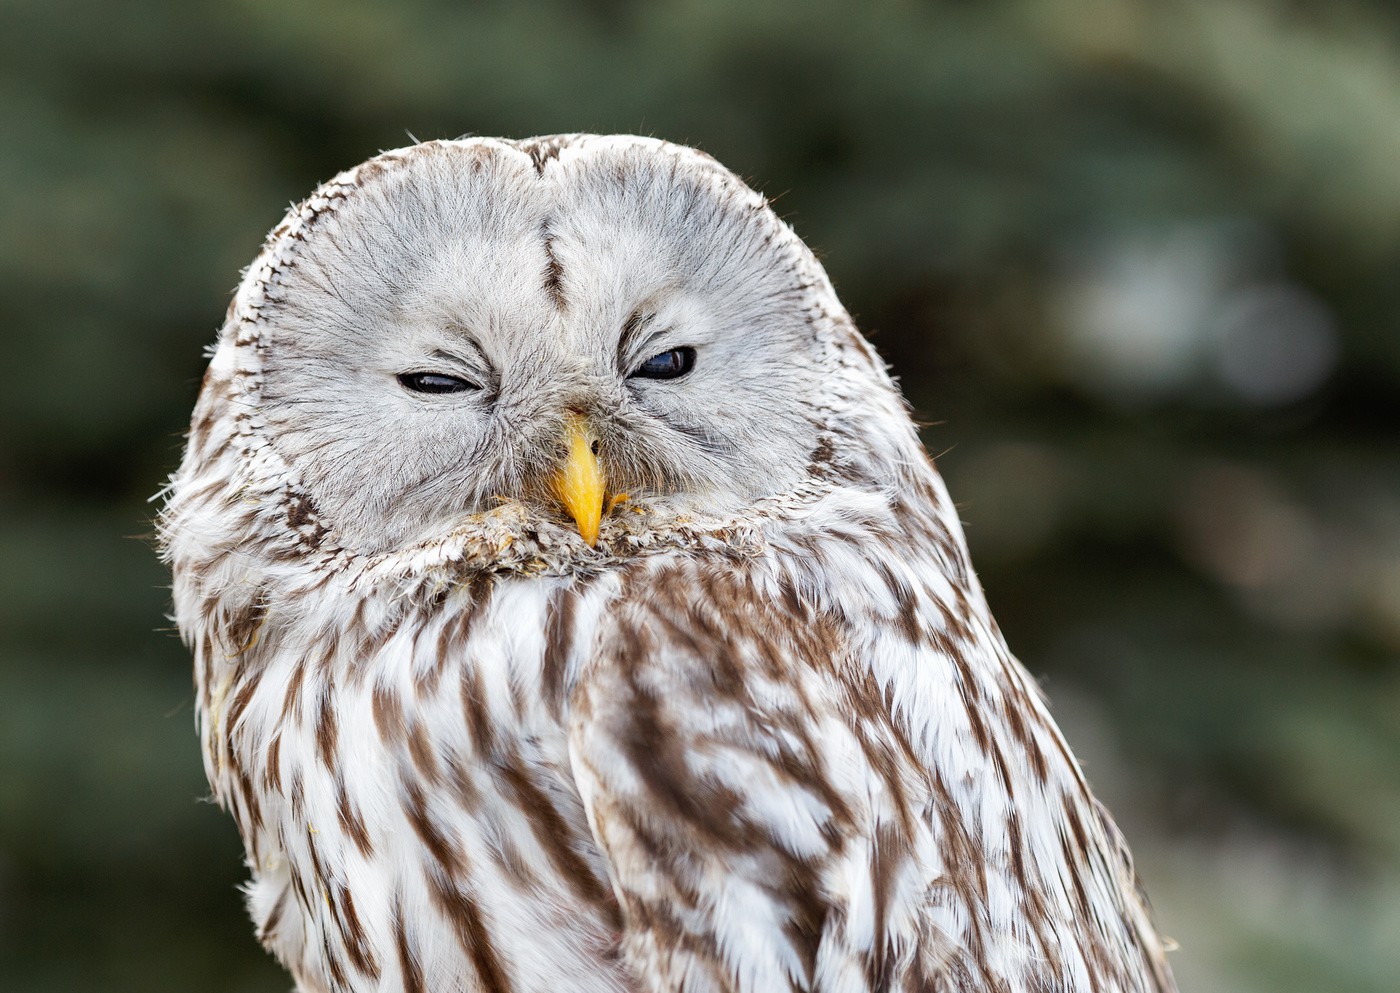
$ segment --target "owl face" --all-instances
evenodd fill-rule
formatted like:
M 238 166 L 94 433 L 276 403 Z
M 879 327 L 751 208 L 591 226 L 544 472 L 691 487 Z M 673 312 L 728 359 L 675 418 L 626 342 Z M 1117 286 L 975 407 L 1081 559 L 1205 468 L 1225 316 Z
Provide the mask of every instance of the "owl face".
M 262 371 L 258 408 L 267 436 L 343 546 L 379 552 L 447 532 L 466 516 L 516 501 L 547 522 L 579 517 L 578 501 L 667 497 L 677 506 L 725 512 L 793 487 L 806 473 L 817 441 L 824 393 L 821 346 L 813 328 L 810 275 L 793 262 L 792 237 L 755 193 L 709 159 L 658 142 L 593 140 L 566 144 L 550 157 L 498 141 L 435 143 L 368 172 L 337 208 L 322 215 L 268 289 L 259 344 Z M 564 475 L 595 470 L 595 491 L 570 498 Z

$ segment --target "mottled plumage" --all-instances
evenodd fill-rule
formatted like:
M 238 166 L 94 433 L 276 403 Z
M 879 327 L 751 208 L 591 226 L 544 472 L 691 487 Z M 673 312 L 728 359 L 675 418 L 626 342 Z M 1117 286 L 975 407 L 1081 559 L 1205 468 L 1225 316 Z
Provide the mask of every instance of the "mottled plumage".
M 814 257 L 758 195 L 704 154 L 646 138 L 573 136 L 522 141 L 436 141 L 384 154 L 329 182 L 289 214 L 243 279 L 218 341 L 161 523 L 180 628 L 194 653 L 205 766 L 217 800 L 235 816 L 249 853 L 249 903 L 260 937 L 307 991 L 946 991 L 1173 991 L 1174 986 L 1121 837 L 1090 791 L 1030 678 L 1008 652 L 972 571 L 954 509 L 883 366 L 849 320 Z M 595 546 L 556 481 L 563 465 L 594 461 L 561 439 L 589 438 L 609 499 Z

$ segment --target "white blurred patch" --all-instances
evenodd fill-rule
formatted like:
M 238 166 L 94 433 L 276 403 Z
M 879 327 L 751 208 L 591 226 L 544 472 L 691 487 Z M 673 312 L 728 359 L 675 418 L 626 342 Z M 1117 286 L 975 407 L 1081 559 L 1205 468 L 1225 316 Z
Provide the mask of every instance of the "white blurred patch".
M 1138 406 L 1186 396 L 1207 400 L 1222 395 L 1251 405 L 1270 406 L 1301 400 L 1320 388 L 1337 364 L 1338 342 L 1332 314 L 1314 294 L 1283 277 L 1276 240 L 1258 223 L 1221 221 L 1090 237 L 1065 254 L 1066 265 L 1053 299 L 1054 323 L 1059 332 L 1058 350 L 1063 370 L 1071 380 L 1117 404 Z
M 1218 314 L 1213 337 L 1215 368 L 1221 380 L 1244 400 L 1261 405 L 1281 404 L 1307 397 L 1321 385 L 1336 365 L 1338 344 L 1330 312 L 1316 297 L 1296 286 L 1283 284 L 1244 287 L 1227 296 Z

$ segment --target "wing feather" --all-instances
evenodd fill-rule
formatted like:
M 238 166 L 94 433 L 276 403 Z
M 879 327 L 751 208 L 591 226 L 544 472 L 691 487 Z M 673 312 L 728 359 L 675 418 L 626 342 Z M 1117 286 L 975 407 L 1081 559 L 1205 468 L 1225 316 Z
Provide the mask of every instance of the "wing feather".
M 948 610 L 937 583 L 921 583 L 918 570 L 877 563 L 845 575 L 841 603 L 812 576 L 728 560 L 645 563 L 630 572 L 571 694 L 570 759 L 595 839 L 606 856 L 624 921 L 623 956 L 645 990 L 676 991 L 1045 991 L 1101 990 L 1164 993 L 1175 988 L 1122 841 L 1092 796 L 1029 676 L 1007 652 L 974 583 Z
M 649 989 L 672 991 L 889 990 L 894 976 L 912 976 L 915 952 L 937 953 L 924 917 L 933 844 L 922 774 L 890 720 L 888 706 L 847 676 L 847 641 L 834 624 L 764 598 L 733 569 L 684 568 L 670 574 L 646 574 L 647 596 L 623 596 L 572 696 L 571 758 L 593 831 L 609 862 L 626 925 L 623 953 Z

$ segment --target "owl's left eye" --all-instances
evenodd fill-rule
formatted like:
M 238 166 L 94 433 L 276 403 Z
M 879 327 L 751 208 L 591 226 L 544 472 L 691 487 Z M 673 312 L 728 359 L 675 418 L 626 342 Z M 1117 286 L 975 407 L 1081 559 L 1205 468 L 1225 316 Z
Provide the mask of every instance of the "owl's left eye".
M 419 372 L 401 374 L 396 377 L 400 384 L 410 391 L 427 394 L 445 394 L 456 393 L 477 389 L 476 385 L 462 378 L 448 374 Z
M 689 346 L 672 349 L 654 356 L 643 363 L 631 373 L 631 378 L 644 378 L 665 380 L 678 378 L 687 374 L 694 366 L 697 351 Z

